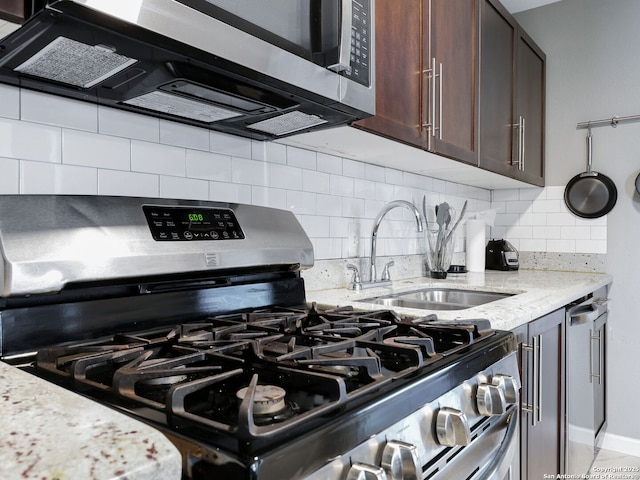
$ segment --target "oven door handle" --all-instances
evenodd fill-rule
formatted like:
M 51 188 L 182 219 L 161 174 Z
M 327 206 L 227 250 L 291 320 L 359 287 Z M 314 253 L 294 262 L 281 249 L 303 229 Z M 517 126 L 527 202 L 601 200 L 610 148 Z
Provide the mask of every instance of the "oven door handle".
M 491 461 L 481 473 L 475 474 L 480 478 L 491 480 L 500 480 L 518 478 L 519 470 L 519 438 L 518 434 L 519 426 L 519 414 L 516 406 L 508 418 L 508 426 L 502 443 L 499 449 L 493 457 Z

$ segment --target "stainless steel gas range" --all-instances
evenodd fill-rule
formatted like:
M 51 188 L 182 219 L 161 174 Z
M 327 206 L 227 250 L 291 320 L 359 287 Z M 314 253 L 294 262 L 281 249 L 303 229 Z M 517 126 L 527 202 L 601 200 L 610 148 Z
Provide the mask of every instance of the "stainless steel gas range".
M 518 478 L 518 398 L 520 383 L 513 334 L 491 329 L 489 321 L 441 322 L 434 316 L 408 320 L 388 310 L 323 309 L 308 301 L 300 271 L 313 265 L 313 247 L 292 212 L 231 203 L 141 198 L 86 196 L 8 196 L 0 196 L 0 355 L 5 362 L 150 424 L 169 438 L 182 453 L 183 479 L 310 479 L 371 480 Z

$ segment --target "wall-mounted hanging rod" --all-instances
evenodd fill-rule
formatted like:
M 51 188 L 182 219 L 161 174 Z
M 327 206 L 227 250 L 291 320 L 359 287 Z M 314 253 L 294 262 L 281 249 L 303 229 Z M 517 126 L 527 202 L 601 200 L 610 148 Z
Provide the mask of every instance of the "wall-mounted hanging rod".
M 610 126 L 616 128 L 619 123 L 634 122 L 640 121 L 640 115 L 635 115 L 633 116 L 628 116 L 622 117 L 614 116 L 608 119 L 595 120 L 586 122 L 581 122 L 577 124 L 577 129 L 582 129 L 595 127 L 606 126 Z

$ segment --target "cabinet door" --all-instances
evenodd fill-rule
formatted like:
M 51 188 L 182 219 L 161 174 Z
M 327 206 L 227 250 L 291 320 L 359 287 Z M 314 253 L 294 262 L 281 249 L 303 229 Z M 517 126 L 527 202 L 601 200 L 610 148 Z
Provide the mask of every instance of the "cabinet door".
M 429 150 L 458 160 L 477 165 L 478 138 L 477 132 L 478 98 L 477 92 L 478 80 L 478 40 L 477 35 L 479 8 L 476 0 L 430 0 L 430 22 L 425 22 L 425 27 L 431 29 L 425 33 L 425 38 L 431 38 L 430 48 L 423 60 L 423 65 L 430 65 L 432 70 L 435 66 L 436 76 L 431 75 L 429 85 L 431 97 L 429 110 L 431 123 L 435 123 L 435 128 L 430 131 Z
M 481 19 L 480 48 L 481 55 L 480 74 L 480 95 L 479 164 L 482 168 L 513 177 L 512 154 L 514 150 L 516 134 L 514 120 L 515 85 L 514 80 L 515 42 L 518 27 L 513 18 L 497 0 L 481 0 L 480 15 Z
M 519 125 L 518 140 L 513 158 L 517 161 L 516 178 L 544 187 L 544 133 L 545 115 L 544 111 L 545 97 L 545 55 L 526 33 L 519 28 L 518 32 L 516 56 L 516 94 L 517 98 L 515 123 Z
M 532 351 L 528 352 L 526 390 L 523 394 L 531 411 L 522 417 L 523 427 L 526 423 L 526 459 L 522 462 L 523 478 L 543 478 L 545 473 L 562 473 L 564 462 L 563 454 L 564 442 L 564 347 L 565 309 L 560 309 L 529 324 L 528 335 L 528 346 Z
M 426 148 L 427 142 L 426 122 L 428 97 L 426 93 L 427 73 L 423 72 L 422 59 L 423 54 L 422 31 L 425 0 L 376 0 L 376 115 L 356 122 L 354 126 L 400 141 L 416 146 Z

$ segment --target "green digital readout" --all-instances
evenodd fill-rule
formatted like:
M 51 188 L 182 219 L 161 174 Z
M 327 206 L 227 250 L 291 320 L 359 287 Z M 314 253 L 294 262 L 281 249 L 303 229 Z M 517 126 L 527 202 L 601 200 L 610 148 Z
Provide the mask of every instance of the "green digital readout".
M 199 213 L 189 213 L 188 216 L 189 221 L 203 221 L 203 215 Z

